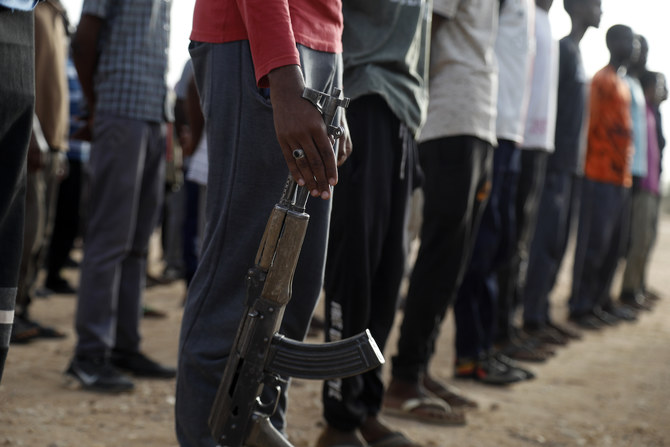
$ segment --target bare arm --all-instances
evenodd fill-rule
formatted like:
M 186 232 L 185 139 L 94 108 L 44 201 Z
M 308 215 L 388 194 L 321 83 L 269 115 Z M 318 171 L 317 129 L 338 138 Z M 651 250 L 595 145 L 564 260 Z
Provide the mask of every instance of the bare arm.
M 98 62 L 97 45 L 103 23 L 102 19 L 91 15 L 83 14 L 71 44 L 72 48 L 73 61 L 76 68 L 82 89 L 87 101 L 90 113 L 94 114 L 96 101 L 93 81 Z
M 199 94 L 197 90 L 194 78 L 192 76 L 188 84 L 187 95 L 185 101 L 185 108 L 187 120 L 189 124 L 190 134 L 190 145 L 188 148 L 184 148 L 185 155 L 192 155 L 197 147 L 202 136 L 204 125 L 204 119 L 200 103 Z

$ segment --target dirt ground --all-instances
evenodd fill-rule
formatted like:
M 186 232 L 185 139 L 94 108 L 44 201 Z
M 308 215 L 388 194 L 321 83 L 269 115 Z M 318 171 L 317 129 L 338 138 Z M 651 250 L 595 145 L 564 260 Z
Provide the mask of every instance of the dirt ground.
M 593 333 L 561 350 L 546 364 L 528 366 L 537 374 L 537 379 L 504 388 L 493 388 L 470 382 L 456 382 L 457 386 L 468 396 L 478 401 L 479 409 L 468 412 L 466 426 L 457 428 L 436 427 L 388 416 L 385 420 L 425 446 L 515 447 L 536 446 L 658 447 L 670 444 L 670 217 L 665 214 L 660 226 L 659 237 L 650 271 L 650 286 L 665 295 L 653 312 L 644 312 L 636 323 L 625 323 Z M 68 334 L 64 340 L 39 340 L 27 345 L 12 345 L 0 390 L 0 446 L 59 447 L 176 447 L 173 416 L 175 381 L 138 380 L 134 393 L 117 396 L 100 395 L 75 389 L 64 379 L 63 374 L 72 353 L 75 337 L 72 325 L 75 297 L 53 295 L 45 299 L 36 299 L 32 313 L 39 322 L 54 326 Z M 146 299 L 148 304 L 167 313 L 167 318 L 142 320 L 143 350 L 167 364 L 175 364 L 184 286 L 179 283 L 147 289 Z M 290 394 L 289 435 L 296 447 L 312 446 L 322 426 L 319 382 L 294 381 Z M 443 327 L 439 349 L 431 368 L 435 376 L 452 384 L 453 323 L 450 316 Z M 556 320 L 563 321 L 570 278 L 567 262 L 553 297 Z M 394 329 L 386 357 L 393 355 L 397 333 Z M 71 270 L 66 273 L 76 282 L 77 271 Z

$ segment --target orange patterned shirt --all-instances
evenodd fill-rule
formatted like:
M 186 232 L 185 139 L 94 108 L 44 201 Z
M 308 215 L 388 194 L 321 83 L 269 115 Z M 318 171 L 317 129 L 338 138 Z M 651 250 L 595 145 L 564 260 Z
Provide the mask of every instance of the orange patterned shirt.
M 620 77 L 612 66 L 608 65 L 597 73 L 592 79 L 590 99 L 590 112 L 585 169 L 585 177 L 591 180 L 615 184 L 627 187 L 632 186 L 632 178 L 630 170 L 633 152 L 632 127 L 632 119 L 630 113 L 631 94 L 626 82 Z

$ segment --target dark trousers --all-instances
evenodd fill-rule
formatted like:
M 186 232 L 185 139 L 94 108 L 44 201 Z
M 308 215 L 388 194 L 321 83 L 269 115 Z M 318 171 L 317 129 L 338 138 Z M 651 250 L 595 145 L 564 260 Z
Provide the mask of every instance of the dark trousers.
M 488 203 L 484 211 L 476 238 L 471 259 L 458 293 L 454 306 L 456 329 L 456 358 L 477 358 L 491 349 L 495 331 L 498 293 L 497 270 L 510 255 L 515 237 L 516 226 L 515 222 L 516 214 L 515 203 L 517 179 L 520 167 L 520 152 L 511 141 L 501 140 L 494 154 L 493 183 Z
M 60 278 L 60 272 L 67 260 L 76 238 L 80 230 L 81 215 L 82 173 L 82 164 L 81 160 L 70 159 L 67 177 L 63 179 L 58 188 L 58 194 L 53 226 L 53 230 L 48 251 L 47 264 L 47 281 Z
M 347 111 L 351 135 L 356 147 L 349 160 L 340 168 L 338 185 L 334 193 L 324 285 L 326 301 L 326 340 L 333 341 L 348 337 L 369 329 L 379 348 L 383 351 L 395 317 L 399 287 L 403 274 L 407 249 L 406 231 L 408 203 L 413 188 L 414 170 L 416 162 L 416 146 L 412 135 L 393 113 L 381 96 L 369 95 L 352 101 Z M 379 413 L 384 392 L 382 367 L 350 378 L 325 381 L 323 391 L 324 417 L 330 425 L 341 430 L 351 430 L 362 425 L 366 418 Z
M 182 252 L 184 268 L 184 278 L 188 287 L 197 268 L 199 255 L 199 244 L 198 231 L 199 223 L 198 219 L 199 215 L 200 189 L 200 185 L 192 181 L 185 180 L 183 188 L 185 189 L 184 199 L 186 204 L 184 206 L 185 212 L 182 230 Z
M 630 214 L 630 189 L 617 185 L 584 179 L 582 190 L 580 212 L 573 272 L 572 290 L 569 305 L 570 314 L 578 316 L 611 303 L 610 290 L 616 269 L 624 251 L 628 233 Z
M 207 423 L 209 413 L 234 341 L 246 297 L 245 275 L 253 264 L 270 212 L 280 197 L 288 173 L 274 130 L 272 108 L 267 96 L 258 90 L 248 41 L 239 41 L 221 44 L 193 43 L 190 50 L 206 123 L 209 163 L 206 212 L 207 218 L 200 261 L 189 287 L 181 328 L 175 411 L 177 439 L 182 447 L 216 446 Z M 306 335 L 313 311 L 321 291 L 331 202 L 312 198 L 306 203 L 310 220 L 293 281 L 292 297 L 285 310 L 280 332 L 290 338 L 301 340 Z M 341 86 L 341 56 L 315 51 L 299 46 L 304 74 L 310 87 L 329 92 L 333 86 Z M 272 422 L 281 430 L 284 426 L 288 385 L 283 385 L 278 404 Z
M 0 379 L 1 379 L 9 346 L 19 274 L 19 266 L 23 245 L 23 237 L 26 178 L 26 154 L 32 126 L 34 105 L 34 51 L 33 12 L 11 11 L 0 6 L 0 90 L 0 161 L 0 249 L 2 253 L 0 260 Z
M 548 153 L 542 150 L 521 150 L 521 168 L 518 179 L 515 201 L 516 221 L 515 238 L 510 258 L 501 266 L 498 272 L 499 291 L 497 332 L 496 337 L 499 342 L 509 341 L 514 331 L 514 316 L 519 305 L 521 304 L 526 277 L 531 240 L 535 230 L 540 199 L 545 176 Z
M 26 214 L 24 226 L 24 243 L 16 301 L 16 310 L 18 315 L 24 318 L 29 318 L 29 309 L 36 286 L 39 272 L 45 263 L 49 246 L 53 233 L 59 185 L 61 181 L 58 172 L 63 163 L 57 152 L 51 151 L 45 161 L 44 166 L 37 169 L 28 169 L 26 200 Z
M 32 296 L 41 262 L 47 223 L 47 199 L 45 173 L 43 169 L 35 170 L 29 169 L 26 179 L 25 214 L 23 233 L 23 250 L 21 258 L 19 279 L 16 300 L 16 315 L 26 319 L 30 316 L 28 310 L 32 301 Z
M 565 254 L 570 234 L 578 211 L 579 195 L 581 180 L 570 172 L 551 170 L 547 170 L 538 211 L 535 233 L 531 242 L 526 281 L 523 296 L 523 317 L 524 325 L 542 325 L 550 321 L 550 305 L 549 296 L 555 284 L 560 267 Z
M 139 327 L 146 271 L 146 259 L 150 237 L 156 226 L 159 205 L 162 201 L 164 165 L 165 128 L 163 124 L 96 114 L 90 161 L 91 179 L 87 204 L 87 225 L 75 321 L 77 336 L 76 355 L 83 357 L 104 357 L 114 350 L 130 352 L 138 352 L 141 338 Z
M 392 377 L 402 380 L 416 382 L 427 369 L 430 358 L 433 354 L 441 323 L 457 291 L 468 261 L 481 216 L 488 197 L 492 175 L 493 149 L 491 144 L 477 138 L 468 136 L 457 136 L 423 142 L 419 146 L 419 155 L 424 177 L 424 202 L 420 249 L 411 275 L 398 344 L 398 353 L 393 359 Z

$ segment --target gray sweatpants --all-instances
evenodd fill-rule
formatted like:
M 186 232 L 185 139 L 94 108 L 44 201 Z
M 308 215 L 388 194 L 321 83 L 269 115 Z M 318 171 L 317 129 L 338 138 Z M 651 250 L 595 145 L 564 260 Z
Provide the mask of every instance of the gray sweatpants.
M 156 225 L 159 206 L 162 202 L 164 170 L 165 125 L 109 116 L 96 116 L 93 142 L 90 160 L 91 180 L 88 203 L 88 215 L 76 316 L 77 343 L 76 354 L 84 356 L 99 356 L 108 354 L 110 350 L 138 351 L 140 342 L 139 323 L 146 270 L 146 258 L 149 239 Z
M 176 401 L 176 427 L 178 439 L 182 446 L 215 446 L 206 423 L 236 332 L 244 306 L 246 291 L 245 274 L 252 265 L 270 212 L 280 196 L 288 171 L 275 135 L 272 110 L 268 95 L 257 87 L 248 42 L 239 41 L 222 44 L 193 43 L 190 50 L 206 123 L 209 163 L 205 232 L 199 265 L 189 289 L 181 330 Z M 322 284 L 330 207 L 330 201 L 310 198 L 307 209 L 310 220 L 294 279 L 292 299 L 286 310 L 281 331 L 290 338 L 302 339 L 306 333 Z M 299 47 L 306 85 L 324 91 L 341 85 L 341 56 Z M 284 392 L 276 424 L 282 428 L 286 393 Z

